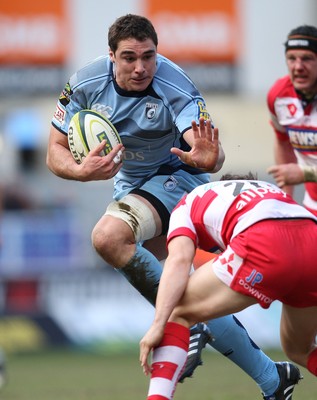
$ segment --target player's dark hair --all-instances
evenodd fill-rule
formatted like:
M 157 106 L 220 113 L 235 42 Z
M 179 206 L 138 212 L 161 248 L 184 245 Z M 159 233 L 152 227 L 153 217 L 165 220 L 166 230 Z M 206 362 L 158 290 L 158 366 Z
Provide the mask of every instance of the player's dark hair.
M 228 173 L 221 176 L 220 181 L 229 180 L 258 180 L 257 174 L 252 174 L 254 173 L 250 172 L 247 174 L 232 174 Z
M 284 43 L 285 47 L 285 51 L 292 50 L 300 49 L 309 50 L 313 52 L 317 53 L 317 28 L 314 26 L 306 25 L 302 25 L 292 30 L 288 35 L 286 42 Z
M 296 35 L 303 36 L 313 37 L 317 38 L 317 28 L 314 26 L 307 25 L 303 25 L 296 28 L 292 29 L 288 35 L 288 38 L 292 36 L 298 36 Z
M 118 47 L 119 42 L 126 39 L 133 38 L 139 41 L 144 41 L 147 39 L 151 39 L 157 48 L 158 43 L 158 39 L 157 34 L 150 20 L 145 17 L 137 15 L 131 14 L 126 15 L 118 18 L 110 27 L 108 33 L 108 44 L 111 50 L 115 53 Z

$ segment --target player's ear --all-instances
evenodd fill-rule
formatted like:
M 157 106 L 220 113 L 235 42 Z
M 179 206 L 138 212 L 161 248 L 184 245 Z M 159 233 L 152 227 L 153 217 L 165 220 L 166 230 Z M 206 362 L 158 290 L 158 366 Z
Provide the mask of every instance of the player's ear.
M 109 55 L 110 59 L 114 64 L 115 60 L 115 55 L 113 51 L 109 48 Z

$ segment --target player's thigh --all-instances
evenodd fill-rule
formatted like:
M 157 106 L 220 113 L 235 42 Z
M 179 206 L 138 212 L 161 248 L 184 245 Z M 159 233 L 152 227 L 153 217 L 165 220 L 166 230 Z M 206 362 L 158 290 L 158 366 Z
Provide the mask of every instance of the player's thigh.
M 287 305 L 283 305 L 282 310 L 280 330 L 281 332 L 281 342 L 286 352 L 289 353 L 297 352 L 306 353 L 310 352 L 312 348 L 312 344 L 315 342 L 315 338 L 317 334 L 317 307 L 295 308 Z
M 190 277 L 185 292 L 179 304 L 175 309 L 173 315 L 173 320 L 177 320 L 178 318 L 187 320 L 191 325 L 196 322 L 219 317 L 240 311 L 245 308 L 256 303 L 255 299 L 241 294 L 231 289 L 214 274 L 211 261 L 198 269 Z

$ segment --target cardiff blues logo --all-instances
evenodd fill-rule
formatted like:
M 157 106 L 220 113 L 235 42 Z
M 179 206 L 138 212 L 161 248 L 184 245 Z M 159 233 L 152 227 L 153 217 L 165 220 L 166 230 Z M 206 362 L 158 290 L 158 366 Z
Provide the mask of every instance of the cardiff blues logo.
M 178 185 L 178 181 L 172 176 L 171 176 L 164 182 L 163 186 L 166 191 L 173 191 L 176 187 Z
M 156 114 L 156 111 L 158 107 L 158 105 L 154 103 L 146 103 L 146 107 L 145 111 L 146 115 L 146 118 L 150 120 L 154 118 Z
M 99 103 L 97 103 L 92 106 L 92 110 L 98 112 L 103 115 L 107 118 L 110 118 L 112 110 L 113 109 L 109 106 L 104 105 Z

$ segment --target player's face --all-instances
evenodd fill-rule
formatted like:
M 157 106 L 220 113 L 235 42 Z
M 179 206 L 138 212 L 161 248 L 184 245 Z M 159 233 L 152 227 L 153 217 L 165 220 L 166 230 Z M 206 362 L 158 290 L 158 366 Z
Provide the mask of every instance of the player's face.
M 116 81 L 121 88 L 128 91 L 142 91 L 146 89 L 152 80 L 156 70 L 156 56 L 157 52 L 156 47 L 151 38 L 141 42 L 132 38 L 131 39 L 123 40 L 119 42 L 118 48 L 114 54 L 110 49 L 109 54 L 111 59 L 114 63 L 114 68 Z
M 295 89 L 300 91 L 306 95 L 311 96 L 317 94 L 317 54 L 309 50 L 304 50 L 299 49 L 295 50 L 288 50 L 286 53 L 286 59 L 290 77 L 295 88 Z

